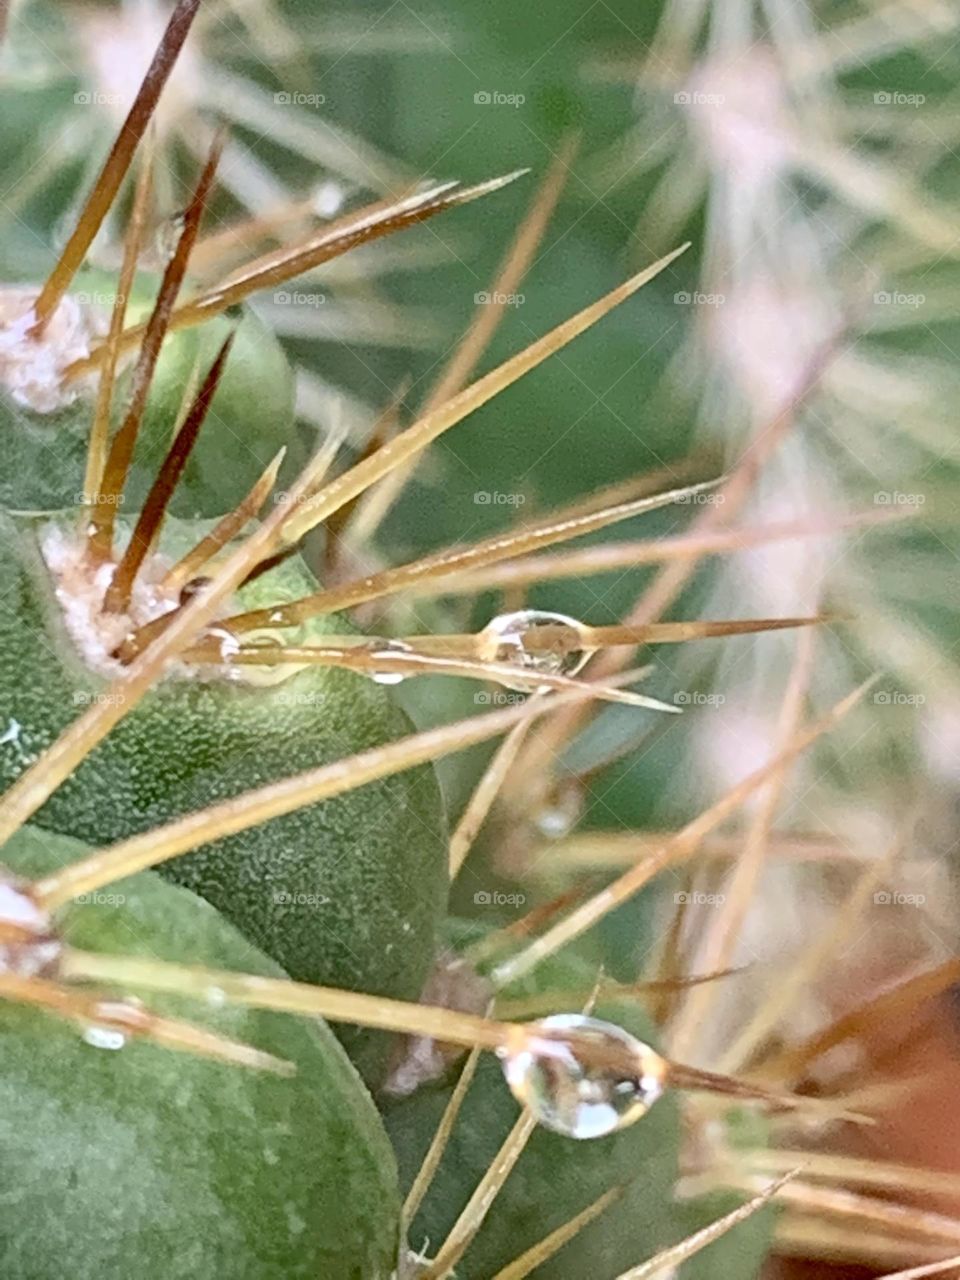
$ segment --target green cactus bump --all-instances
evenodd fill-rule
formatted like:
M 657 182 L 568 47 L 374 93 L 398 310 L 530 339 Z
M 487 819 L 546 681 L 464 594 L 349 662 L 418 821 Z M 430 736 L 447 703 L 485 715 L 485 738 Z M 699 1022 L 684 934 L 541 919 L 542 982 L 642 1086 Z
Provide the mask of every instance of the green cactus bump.
M 387 1139 L 369 1096 L 337 1041 L 320 1021 L 292 1021 L 280 1015 L 211 1002 L 199 1014 L 195 1005 L 186 1010 L 195 1027 L 266 1051 L 296 1074 L 247 1069 L 211 1058 L 182 1053 L 90 1023 L 82 1038 L 75 1026 L 33 1008 L 6 1005 L 0 1028 L 0 1137 L 5 1155 L 0 1182 L 0 1273 L 18 1280 L 49 1280 L 68 1275 L 84 1280 L 124 1276 L 176 1280 L 221 1276 L 245 1280 L 389 1280 L 396 1257 L 399 1209 L 396 1173 Z M 58 923 L 61 938 L 72 947 L 191 961 L 277 976 L 280 970 L 206 903 L 147 871 L 67 909 Z M 8 869 L 23 876 L 45 874 L 83 855 L 78 842 L 43 831 L 25 830 L 3 849 Z M 184 1017 L 183 1000 L 151 997 L 151 1016 Z
M 168 449 L 186 388 L 205 371 L 228 334 L 234 332 L 231 356 L 212 401 L 204 431 L 188 461 L 170 509 L 185 517 L 217 516 L 236 505 L 281 447 L 288 449 L 287 467 L 294 468 L 300 456 L 293 418 L 293 376 L 277 338 L 242 304 L 230 315 L 215 316 L 199 327 L 190 327 L 168 334 L 150 388 L 123 503 L 131 511 L 139 510 L 158 467 Z M 106 334 L 116 296 L 116 277 L 87 269 L 79 273 L 41 338 L 26 337 L 36 285 L 0 284 L 0 327 L 7 327 L 0 349 L 0 447 L 7 462 L 0 479 L 0 506 L 17 511 L 56 511 L 82 502 L 89 440 L 95 413 L 97 378 L 90 373 L 72 378 L 66 372 L 97 350 Z M 157 279 L 142 272 L 135 280 L 125 313 L 131 328 L 147 318 L 156 295 Z M 130 369 L 130 356 L 123 357 L 112 416 L 116 427 L 124 409 Z
M 298 979 L 410 999 L 418 996 L 433 953 L 434 936 L 446 904 L 446 853 L 440 797 L 431 765 L 363 787 L 205 847 L 170 864 L 168 875 L 206 897 L 253 942 Z M 401 736 L 409 724 L 384 687 L 353 672 L 314 666 L 263 679 L 243 679 L 235 668 L 184 666 L 172 672 L 108 737 L 37 815 L 39 825 L 98 844 L 114 841 L 210 803 Z M 103 572 L 85 566 L 75 518 L 19 517 L 1 516 L 0 592 L 9 604 L 0 614 L 0 695 L 9 732 L 0 748 L 0 778 L 8 785 L 83 708 L 108 695 L 109 679 L 123 670 L 109 652 L 122 639 L 131 619 L 102 612 Z M 149 563 L 133 607 L 145 618 L 176 605 L 179 596 L 165 599 L 160 575 L 198 539 L 204 527 L 170 519 L 163 542 L 169 553 Z M 291 557 L 241 590 L 239 603 L 251 607 L 284 602 L 316 586 L 302 562 Z M 347 1033 L 365 1068 L 374 1077 L 385 1046 L 381 1038 Z M 350 629 L 334 616 L 304 626 L 302 641 Z

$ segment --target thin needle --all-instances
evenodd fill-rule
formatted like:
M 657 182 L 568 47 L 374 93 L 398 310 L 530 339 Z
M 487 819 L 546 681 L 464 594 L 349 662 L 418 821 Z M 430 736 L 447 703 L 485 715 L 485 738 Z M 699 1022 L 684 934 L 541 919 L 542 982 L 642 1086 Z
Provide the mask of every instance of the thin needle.
M 626 872 L 616 881 L 555 925 L 516 956 L 502 964 L 494 973 L 494 981 L 504 986 L 532 970 L 547 956 L 574 939 L 632 896 L 657 873 L 667 866 L 686 859 L 706 835 L 740 807 L 743 802 L 818 738 L 833 727 L 856 706 L 875 681 L 874 676 L 836 705 L 830 712 L 796 735 L 788 747 L 729 791 L 714 805 L 689 823 L 663 845 L 657 853 Z
M 176 297 L 185 274 L 189 257 L 212 185 L 224 142 L 224 135 L 218 132 L 184 217 L 183 226 L 176 250 L 164 272 L 153 310 L 145 328 L 143 344 L 134 370 L 129 405 L 122 424 L 112 441 L 103 472 L 102 492 L 98 493 L 91 517 L 92 531 L 90 536 L 91 550 L 104 560 L 110 556 L 118 498 L 125 484 L 151 383 Z
M 45 282 L 34 308 L 36 320 L 31 330 L 31 336 L 39 337 L 73 279 L 116 196 L 138 144 L 150 121 L 161 93 L 175 64 L 200 5 L 200 0 L 179 0 L 170 18 L 165 31 L 132 105 L 81 215 L 53 271 Z
M 170 501 L 188 460 L 219 384 L 234 338 L 232 332 L 224 341 L 204 381 L 153 482 L 126 549 L 117 567 L 104 598 L 104 612 L 123 612 L 128 608 L 135 579 L 160 529 Z
M 131 293 L 152 192 L 153 164 L 153 149 L 148 147 L 138 176 L 130 219 L 126 232 L 120 274 L 106 343 L 104 360 L 99 379 L 97 401 L 88 446 L 84 488 L 84 502 L 93 506 L 101 490 L 107 453 L 111 409 L 119 354 L 119 346 L 129 297 Z

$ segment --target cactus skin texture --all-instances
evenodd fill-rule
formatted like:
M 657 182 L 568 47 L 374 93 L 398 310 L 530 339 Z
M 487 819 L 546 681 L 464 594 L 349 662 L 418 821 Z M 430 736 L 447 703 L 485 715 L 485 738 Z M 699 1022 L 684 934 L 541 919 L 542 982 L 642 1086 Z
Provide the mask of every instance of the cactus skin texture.
M 181 1280 L 220 1276 L 238 1280 L 388 1280 L 396 1258 L 399 1206 L 395 1166 L 379 1118 L 354 1068 L 325 1024 L 233 1006 L 213 1007 L 150 995 L 150 1009 L 249 1043 L 297 1065 L 295 1076 L 281 1077 L 130 1040 L 119 1052 L 96 1048 L 83 1042 L 76 1027 L 27 1006 L 6 1005 L 0 1028 L 0 1136 L 4 1153 L 0 1179 L 0 1274 L 19 1280 L 102 1280 L 106 1277 Z M 73 946 L 195 962 L 274 976 L 280 972 L 209 905 L 148 872 L 111 886 L 106 900 L 68 907 L 62 918 L 63 935 Z M 27 829 L 5 847 L 4 860 L 16 872 L 39 875 L 81 857 L 85 850 L 74 841 Z
M 344 794 L 209 845 L 161 868 L 162 873 L 202 895 L 295 979 L 409 999 L 417 998 L 434 953 L 435 934 L 445 910 L 447 889 L 446 845 L 440 795 L 432 766 L 424 766 Z M 410 726 L 384 688 L 352 672 L 312 666 L 273 686 L 251 686 L 223 678 L 166 678 L 125 718 L 38 812 L 37 825 L 99 845 L 131 835 L 223 798 L 401 736 Z M 7 786 L 109 682 L 87 668 L 66 628 L 38 542 L 49 521 L 0 515 L 0 702 L 19 733 L 0 747 L 0 785 Z M 286 600 L 316 587 L 303 563 L 292 557 L 242 589 L 240 601 L 249 608 Z M 348 1030 L 343 1037 L 367 1081 L 377 1083 L 390 1045 L 384 1033 Z M 203 533 L 196 525 L 168 520 L 164 540 L 177 556 Z M 308 625 L 293 643 L 350 627 L 331 617 Z
M 280 448 L 287 447 L 284 475 L 292 475 L 304 458 L 294 424 L 294 377 L 277 337 L 245 306 L 208 320 L 204 324 L 168 334 L 153 378 L 124 499 L 125 510 L 138 511 L 170 442 L 184 392 L 198 371 L 202 377 L 228 333 L 236 331 L 231 356 L 211 405 L 205 426 L 170 505 L 172 513 L 185 517 L 217 516 L 236 505 Z M 0 443 L 6 463 L 0 481 L 0 506 L 13 511 L 60 511 L 80 501 L 96 395 L 96 379 L 79 382 L 80 395 L 70 404 L 46 414 L 29 410 L 0 387 Z M 106 273 L 88 269 L 77 276 L 69 295 L 96 316 L 102 330 L 108 325 L 117 279 Z M 137 278 L 127 308 L 126 324 L 142 323 L 151 310 L 158 279 L 142 272 Z M 120 425 L 131 363 L 126 359 L 114 399 L 113 424 Z

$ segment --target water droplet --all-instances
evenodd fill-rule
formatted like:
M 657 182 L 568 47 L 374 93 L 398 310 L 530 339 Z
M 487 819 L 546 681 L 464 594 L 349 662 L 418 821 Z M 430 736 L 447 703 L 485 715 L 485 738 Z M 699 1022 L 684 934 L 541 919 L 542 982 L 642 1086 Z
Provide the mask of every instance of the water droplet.
M 267 662 L 262 664 L 251 665 L 243 664 L 237 668 L 241 673 L 240 678 L 244 684 L 251 684 L 261 688 L 282 684 L 304 669 L 304 664 Z M 282 632 L 266 629 L 250 630 L 243 637 L 243 649 L 260 648 L 268 650 L 285 646 L 286 638 Z
M 590 657 L 591 650 L 585 646 L 583 625 L 575 619 L 559 613 L 532 609 L 496 615 L 479 634 L 477 650 L 480 660 L 518 666 L 526 672 L 568 676 L 576 674 Z M 524 681 L 518 688 L 529 689 L 529 682 Z
M 118 1051 L 125 1046 L 127 1038 L 124 1032 L 115 1028 L 106 1027 L 95 1024 L 91 1024 L 84 1029 L 82 1038 L 86 1044 L 96 1048 L 114 1051 Z
M 392 640 L 385 642 L 379 642 L 374 646 L 368 646 L 367 651 L 374 660 L 381 654 L 389 656 L 400 653 L 412 653 L 411 647 L 401 642 Z M 405 673 L 393 671 L 363 672 L 376 683 L 389 686 L 397 685 L 407 678 Z
M 162 260 L 168 261 L 173 257 L 184 226 L 185 216 L 185 211 L 179 211 L 159 225 L 155 239 L 156 251 Z
M 522 1028 L 523 1035 L 501 1051 L 504 1075 L 515 1097 L 548 1129 L 578 1139 L 601 1137 L 630 1125 L 644 1115 L 663 1092 L 666 1062 L 652 1049 L 616 1025 L 584 1015 L 556 1015 Z
M 581 817 L 585 806 L 584 788 L 579 779 L 572 779 L 557 784 L 542 807 L 536 814 L 534 820 L 536 828 L 545 838 L 553 840 L 562 838 L 571 832 Z
M 221 657 L 226 661 L 239 651 L 240 645 L 239 641 L 234 633 L 224 628 L 214 626 L 209 629 L 207 635 L 217 641 Z
M 332 180 L 327 180 L 318 184 L 312 194 L 311 200 L 313 211 L 318 217 L 326 219 L 332 218 L 340 212 L 344 204 L 347 193 L 341 184 Z

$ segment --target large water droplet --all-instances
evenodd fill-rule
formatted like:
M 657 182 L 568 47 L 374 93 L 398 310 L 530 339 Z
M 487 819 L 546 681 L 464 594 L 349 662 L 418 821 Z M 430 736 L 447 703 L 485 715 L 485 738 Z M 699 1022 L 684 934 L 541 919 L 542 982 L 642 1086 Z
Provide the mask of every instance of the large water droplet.
M 500 1052 L 505 1078 L 515 1097 L 532 1112 L 538 1122 L 557 1133 L 580 1139 L 602 1137 L 630 1125 L 644 1115 L 663 1092 L 666 1062 L 652 1049 L 616 1025 L 584 1015 L 555 1015 L 523 1028 L 525 1035 Z
M 525 672 L 568 676 L 576 674 L 590 657 L 591 650 L 585 646 L 583 625 L 575 619 L 559 613 L 531 609 L 496 615 L 479 634 L 477 652 L 480 660 L 518 666 Z M 529 689 L 529 681 L 524 681 L 518 688 Z

